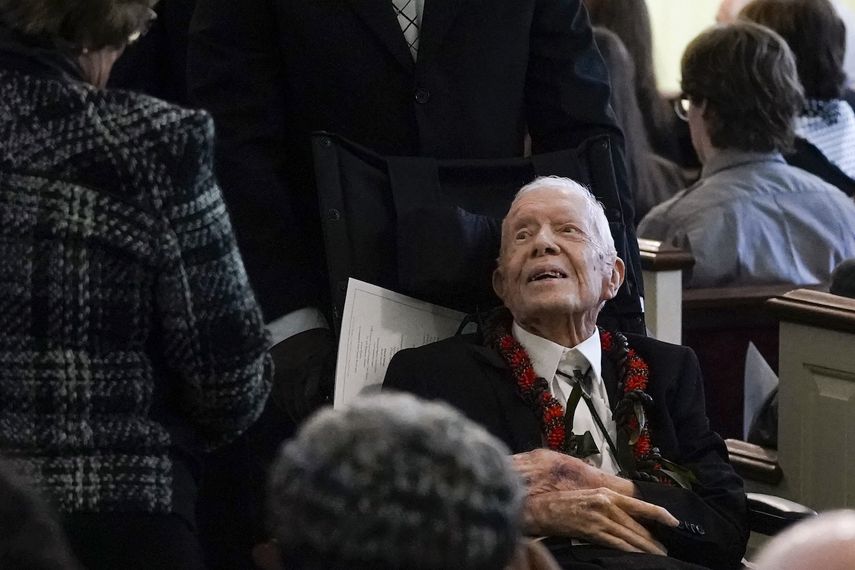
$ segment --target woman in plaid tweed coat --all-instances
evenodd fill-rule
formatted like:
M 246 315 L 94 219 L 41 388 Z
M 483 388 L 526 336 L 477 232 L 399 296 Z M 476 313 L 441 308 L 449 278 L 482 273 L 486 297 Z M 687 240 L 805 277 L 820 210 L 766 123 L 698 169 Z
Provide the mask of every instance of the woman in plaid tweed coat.
M 198 452 L 228 442 L 249 426 L 260 413 L 269 389 L 271 368 L 261 316 L 249 286 L 221 195 L 212 173 L 213 130 L 210 118 L 202 112 L 185 110 L 142 95 L 101 89 L 124 46 L 146 29 L 154 0 L 0 0 L 0 452 L 30 477 L 63 516 L 64 525 L 81 561 L 89 568 L 201 568 L 202 563 L 193 531 Z

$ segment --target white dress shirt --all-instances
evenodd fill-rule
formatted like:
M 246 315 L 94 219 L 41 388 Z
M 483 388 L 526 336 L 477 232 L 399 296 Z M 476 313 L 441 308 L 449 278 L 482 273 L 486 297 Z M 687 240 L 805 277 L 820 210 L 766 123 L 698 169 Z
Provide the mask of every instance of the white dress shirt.
M 574 384 L 556 374 L 560 366 L 563 372 L 575 367 L 583 373 L 591 368 L 591 401 L 601 421 L 608 431 L 612 441 L 616 441 L 616 425 L 612 416 L 608 395 L 601 374 L 601 361 L 602 353 L 600 337 L 598 329 L 587 339 L 575 347 L 568 348 L 526 331 L 515 322 L 512 328 L 512 334 L 528 353 L 535 373 L 548 381 L 552 395 L 565 407 Z M 589 430 L 601 453 L 590 456 L 586 461 L 610 474 L 617 474 L 619 470 L 617 462 L 610 449 L 603 434 L 593 418 L 588 407 L 581 399 L 575 409 L 573 433 L 580 436 Z

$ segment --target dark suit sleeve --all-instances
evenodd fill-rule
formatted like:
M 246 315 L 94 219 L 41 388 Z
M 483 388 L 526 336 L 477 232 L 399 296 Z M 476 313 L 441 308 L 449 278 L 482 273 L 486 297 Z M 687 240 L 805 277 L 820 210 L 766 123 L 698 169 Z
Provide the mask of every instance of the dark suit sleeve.
M 418 396 L 427 397 L 424 379 L 413 373 L 408 350 L 403 350 L 395 354 L 389 363 L 383 383 L 383 390 L 392 390 L 408 392 Z
M 617 248 L 627 267 L 627 279 L 616 299 L 609 304 L 621 315 L 642 314 L 639 297 L 643 295 L 640 263 L 634 227 L 634 202 L 626 171 L 623 136 L 609 104 L 610 83 L 606 66 L 595 44 L 587 13 L 581 0 L 536 0 L 531 32 L 529 63 L 525 86 L 526 115 L 534 153 L 544 153 L 574 147 L 592 136 L 604 134 L 610 138 L 615 181 L 615 189 L 594 188 L 595 192 L 606 208 L 609 221 L 623 227 L 613 230 Z M 622 329 L 644 334 L 643 328 L 636 323 L 619 323 Z
M 382 389 L 404 391 L 429 400 L 441 400 L 456 408 L 472 420 L 481 425 L 513 449 L 518 438 L 511 431 L 511 426 L 505 421 L 504 408 L 499 402 L 494 382 L 489 379 L 494 368 L 474 358 L 469 341 L 458 336 L 415 349 L 402 350 L 395 354 L 389 364 Z
M 609 105 L 610 88 L 607 69 L 595 45 L 587 14 L 580 0 L 536 0 L 530 38 L 530 50 L 525 92 L 528 125 L 532 140 L 532 150 L 536 153 L 548 152 L 576 146 L 592 135 L 606 133 L 621 139 L 621 133 Z
M 452 372 L 454 377 L 468 377 L 478 380 L 466 364 L 466 361 L 462 361 L 451 343 L 445 341 L 438 350 L 435 345 L 429 345 L 420 349 L 404 349 L 395 354 L 389 363 L 383 384 L 383 390 L 393 390 L 407 392 L 425 399 L 439 399 L 456 407 L 469 415 L 470 411 L 466 405 L 469 393 L 464 386 L 447 381 L 452 371 L 446 368 L 439 359 L 444 358 L 460 365 L 459 369 Z
M 213 114 L 217 130 L 216 167 L 219 180 L 234 223 L 239 244 L 254 288 L 268 320 L 305 305 L 311 300 L 300 285 L 308 280 L 299 271 L 299 241 L 293 238 L 302 224 L 296 215 L 286 176 L 286 162 L 294 159 L 287 150 L 287 137 L 294 137 L 293 126 L 287 124 L 286 101 L 284 90 L 284 61 L 279 50 L 277 18 L 271 0 L 199 0 L 191 22 L 188 50 L 188 85 L 191 101 Z
M 746 502 L 741 479 L 737 476 L 728 462 L 726 448 L 720 437 L 710 430 L 704 406 L 703 384 L 697 358 L 690 349 L 683 349 L 684 356 L 676 386 L 669 398 L 668 407 L 679 448 L 678 457 L 666 457 L 692 470 L 698 481 L 691 491 L 653 483 L 637 483 L 640 499 L 664 507 L 683 523 L 679 529 L 660 527 L 655 530 L 655 535 L 667 548 L 670 556 L 715 568 L 738 568 L 748 538 Z

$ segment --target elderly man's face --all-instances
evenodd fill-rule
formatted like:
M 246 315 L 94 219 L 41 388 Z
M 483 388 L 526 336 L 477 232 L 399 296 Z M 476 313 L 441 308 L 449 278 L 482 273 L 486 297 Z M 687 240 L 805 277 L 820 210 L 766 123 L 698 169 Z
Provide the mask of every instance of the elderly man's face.
M 523 194 L 515 203 L 504 222 L 502 238 L 503 250 L 493 280 L 494 289 L 518 322 L 582 313 L 598 308 L 601 302 L 614 296 L 622 280 L 622 262 L 611 263 L 606 253 L 597 243 L 588 205 L 584 196 L 561 188 L 542 188 Z

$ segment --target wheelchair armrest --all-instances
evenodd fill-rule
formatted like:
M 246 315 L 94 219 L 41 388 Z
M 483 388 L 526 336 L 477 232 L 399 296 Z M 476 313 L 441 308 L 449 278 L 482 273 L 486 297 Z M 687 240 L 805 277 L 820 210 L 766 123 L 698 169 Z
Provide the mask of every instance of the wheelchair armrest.
M 766 535 L 772 535 L 776 534 L 785 528 L 805 518 L 816 516 L 816 511 L 798 503 L 775 496 L 757 493 L 747 493 L 750 524 L 750 530 Z

